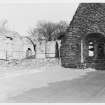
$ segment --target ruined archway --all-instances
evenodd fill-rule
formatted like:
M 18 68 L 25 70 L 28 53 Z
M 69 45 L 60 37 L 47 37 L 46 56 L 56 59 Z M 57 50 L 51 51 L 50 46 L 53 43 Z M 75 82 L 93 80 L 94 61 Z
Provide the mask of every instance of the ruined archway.
M 86 51 L 87 54 L 85 54 L 85 62 L 86 62 L 88 66 L 93 67 L 97 69 L 99 68 L 97 67 L 102 67 L 102 69 L 104 65 L 105 67 L 105 39 L 104 35 L 103 35 L 100 33 L 91 33 L 87 35 L 86 35 L 85 39 L 85 43 Z

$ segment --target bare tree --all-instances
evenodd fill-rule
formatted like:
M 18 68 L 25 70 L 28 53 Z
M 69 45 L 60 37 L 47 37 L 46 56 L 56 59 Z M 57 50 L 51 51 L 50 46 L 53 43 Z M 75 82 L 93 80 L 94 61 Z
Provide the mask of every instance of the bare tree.
M 59 21 L 61 22 L 55 23 L 51 22 L 39 21 L 36 27 L 32 29 L 29 33 L 34 41 L 39 41 L 45 39 L 47 41 L 56 40 L 61 36 L 63 35 L 61 34 L 64 34 L 68 26 L 68 23 L 64 21 Z
M 54 40 L 61 39 L 61 36 L 62 38 L 65 34 L 67 27 L 68 29 L 69 24 L 65 21 L 61 21 L 58 23 L 56 23 L 56 27 L 55 31 L 51 34 L 52 39 Z

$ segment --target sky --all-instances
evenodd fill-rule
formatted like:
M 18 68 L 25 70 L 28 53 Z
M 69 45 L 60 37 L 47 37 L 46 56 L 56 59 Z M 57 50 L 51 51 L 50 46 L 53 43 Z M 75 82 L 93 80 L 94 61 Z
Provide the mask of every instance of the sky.
M 23 2 L 25 3 L 0 3 L 0 21 L 2 21 L 6 19 L 8 20 L 8 27 L 12 30 L 16 31 L 17 32 L 21 35 L 28 35 L 27 33 L 31 28 L 36 26 L 37 22 L 42 20 L 54 22 L 59 22 L 60 20 L 64 20 L 68 22 L 70 22 L 77 8 L 78 4 L 78 3 L 71 2 L 69 3 L 64 3 L 60 2 L 52 3 L 45 2 L 44 4 L 43 2 L 37 3 L 38 2 L 31 3 L 27 3 Z

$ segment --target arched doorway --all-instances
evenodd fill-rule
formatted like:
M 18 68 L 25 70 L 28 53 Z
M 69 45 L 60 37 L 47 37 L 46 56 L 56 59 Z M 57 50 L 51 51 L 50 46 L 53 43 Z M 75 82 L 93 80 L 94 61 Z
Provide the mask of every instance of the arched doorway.
M 90 65 L 87 66 L 91 65 L 90 66 L 95 68 L 98 69 L 98 68 L 101 69 L 105 68 L 105 38 L 102 34 L 98 33 L 90 33 L 92 34 L 88 34 L 85 38 L 85 42 L 87 51 L 87 54 L 85 58 L 86 63 Z

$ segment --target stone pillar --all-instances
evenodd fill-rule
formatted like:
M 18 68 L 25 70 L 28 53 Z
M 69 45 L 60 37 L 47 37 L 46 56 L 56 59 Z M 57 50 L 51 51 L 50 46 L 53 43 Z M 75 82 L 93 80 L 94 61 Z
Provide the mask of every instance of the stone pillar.
M 98 55 L 97 53 L 99 52 L 97 51 L 98 49 L 97 50 L 98 44 L 96 43 L 94 43 L 94 58 L 97 59 Z

